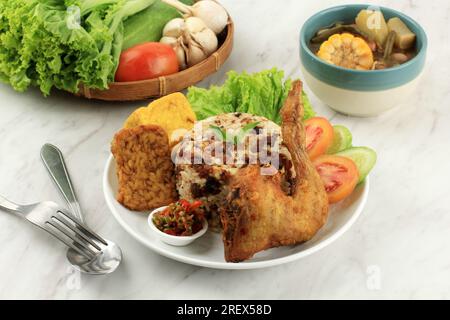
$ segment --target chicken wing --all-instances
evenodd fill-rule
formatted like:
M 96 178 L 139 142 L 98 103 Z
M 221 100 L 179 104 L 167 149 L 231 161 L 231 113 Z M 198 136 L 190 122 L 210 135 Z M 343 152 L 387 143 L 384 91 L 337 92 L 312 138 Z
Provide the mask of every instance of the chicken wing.
M 256 253 L 273 247 L 298 244 L 310 240 L 327 221 L 328 213 L 328 199 L 321 179 L 310 161 L 305 149 L 306 139 L 304 126 L 302 122 L 303 112 L 303 106 L 301 98 L 302 86 L 301 81 L 296 81 L 281 111 L 282 121 L 282 132 L 284 143 L 290 152 L 296 175 L 290 183 L 290 191 L 286 192 L 282 187 L 282 175 L 265 176 L 260 174 L 260 167 L 256 165 L 249 166 L 243 169 L 234 177 L 230 184 L 231 190 L 220 214 L 223 227 L 223 239 L 225 250 L 225 259 L 229 262 L 239 262 L 250 258 Z

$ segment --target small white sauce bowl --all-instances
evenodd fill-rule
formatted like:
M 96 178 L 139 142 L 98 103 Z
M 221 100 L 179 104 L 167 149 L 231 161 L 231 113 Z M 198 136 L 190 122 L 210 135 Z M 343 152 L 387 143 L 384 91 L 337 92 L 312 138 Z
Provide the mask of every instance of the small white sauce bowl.
M 151 229 L 158 238 L 165 243 L 174 246 L 186 246 L 190 244 L 205 234 L 208 229 L 208 224 L 205 218 L 203 224 L 203 228 L 192 236 L 175 236 L 167 234 L 163 232 L 156 227 L 153 222 L 153 218 L 155 214 L 164 211 L 168 206 L 164 206 L 159 208 L 152 211 L 148 217 L 148 223 Z

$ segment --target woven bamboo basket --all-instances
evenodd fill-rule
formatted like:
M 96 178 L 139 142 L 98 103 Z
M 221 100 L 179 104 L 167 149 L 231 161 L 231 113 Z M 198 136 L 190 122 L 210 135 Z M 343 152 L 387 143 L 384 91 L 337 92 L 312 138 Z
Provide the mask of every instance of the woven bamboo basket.
M 199 82 L 208 76 L 218 71 L 228 58 L 231 53 L 233 47 L 234 29 L 234 25 L 231 19 L 230 19 L 226 29 L 219 35 L 219 40 L 220 46 L 218 50 L 205 60 L 194 66 L 180 72 L 167 76 L 160 77 L 155 79 L 129 82 L 115 82 L 110 84 L 107 90 L 90 89 L 81 85 L 80 90 L 77 95 L 90 99 L 109 101 L 137 101 L 152 98 L 156 98 L 185 89 Z

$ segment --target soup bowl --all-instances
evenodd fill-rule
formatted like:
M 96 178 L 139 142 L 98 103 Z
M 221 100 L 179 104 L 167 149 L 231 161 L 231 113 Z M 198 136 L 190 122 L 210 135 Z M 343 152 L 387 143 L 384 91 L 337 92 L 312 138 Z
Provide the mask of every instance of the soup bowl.
M 368 5 L 354 4 L 356 5 L 344 5 L 330 8 L 319 12 L 308 19 L 303 26 L 300 33 L 300 54 L 301 66 L 305 82 L 317 97 L 330 107 L 338 112 L 354 116 L 367 117 L 378 115 L 397 106 L 417 88 L 425 66 L 427 47 L 427 36 L 422 27 L 414 20 L 402 13 L 395 10 L 383 7 L 377 7 L 383 14 L 387 22 L 391 18 L 396 17 L 400 18 L 416 36 L 416 45 L 417 55 L 407 62 L 396 67 L 380 70 L 369 70 L 365 71 L 349 69 L 330 64 L 318 58 L 309 46 L 310 41 L 321 28 L 331 25 L 339 21 L 349 22 L 354 21 L 359 12 L 364 9 L 372 9 L 376 8 Z

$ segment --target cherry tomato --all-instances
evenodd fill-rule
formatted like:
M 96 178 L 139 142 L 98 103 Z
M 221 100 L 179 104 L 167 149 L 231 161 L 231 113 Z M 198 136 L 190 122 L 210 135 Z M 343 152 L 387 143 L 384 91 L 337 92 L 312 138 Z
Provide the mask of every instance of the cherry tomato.
M 176 54 L 172 47 L 166 44 L 155 42 L 149 42 L 135 46 L 123 51 L 120 57 L 119 65 L 114 79 L 119 82 L 136 81 L 156 78 L 158 77 L 175 73 L 179 71 L 179 67 Z
M 359 176 L 357 167 L 351 159 L 339 156 L 331 155 L 324 155 L 317 158 L 313 163 L 321 178 L 324 184 L 330 203 L 336 203 L 348 197 L 354 190 L 357 184 Z
M 305 123 L 306 135 L 306 150 L 311 160 L 315 159 L 321 155 L 325 154 L 327 150 L 331 145 L 333 141 L 333 137 L 334 133 L 333 128 L 329 121 L 327 119 L 320 117 L 309 118 Z

